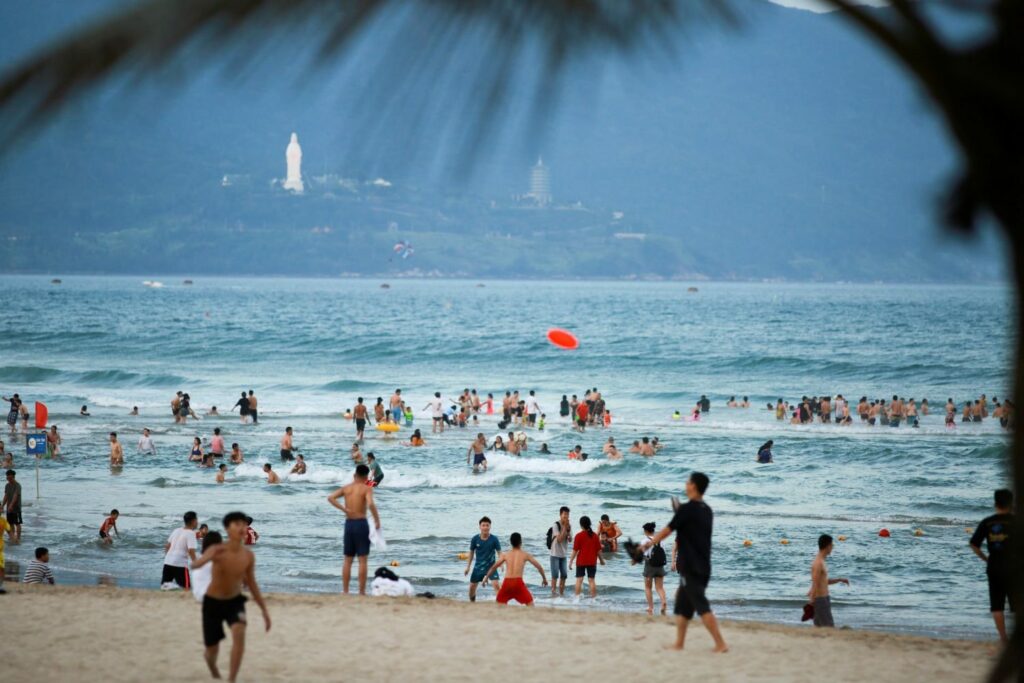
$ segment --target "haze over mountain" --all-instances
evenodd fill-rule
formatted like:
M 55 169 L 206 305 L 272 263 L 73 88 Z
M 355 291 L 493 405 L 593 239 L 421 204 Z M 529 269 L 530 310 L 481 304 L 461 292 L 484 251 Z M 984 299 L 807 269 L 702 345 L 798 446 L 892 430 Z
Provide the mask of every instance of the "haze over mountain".
M 250 61 L 246 79 L 236 76 L 239 54 L 185 88 L 176 83 L 173 70 L 152 84 L 114 83 L 58 119 L 55 126 L 0 157 L 0 269 L 6 272 L 225 273 L 320 275 L 416 272 L 452 275 L 555 277 L 645 277 L 889 281 L 994 281 L 1004 277 L 1002 248 L 993 237 L 973 245 L 945 237 L 935 209 L 954 160 L 934 116 L 901 72 L 838 18 L 751 0 L 742 4 L 743 30 L 701 26 L 686 33 L 680 58 L 670 63 L 614 59 L 573 64 L 564 75 L 562 96 L 537 128 L 529 127 L 531 87 L 509 87 L 513 98 L 502 110 L 513 132 L 485 138 L 464 155 L 464 122 L 457 108 L 423 111 L 420 102 L 463 102 L 460 77 L 410 82 L 379 68 L 379 48 L 403 50 L 385 25 L 373 27 L 342 70 L 309 72 L 292 54 L 307 47 L 303 35 Z M 7 65 L 113 2 L 63 3 L 49 0 L 6 7 L 0 29 L 0 64 Z M 306 193 L 296 197 L 271 182 L 285 176 L 284 151 L 293 130 L 302 144 Z M 554 203 L 540 208 L 527 199 L 530 168 L 540 155 L 550 170 Z M 416 247 L 410 259 L 396 258 L 392 246 L 403 239 Z M 488 59 L 487 45 L 470 41 L 460 53 Z M 541 58 L 532 55 L 522 71 L 543 70 Z M 208 57 L 197 54 L 179 67 L 183 73 Z

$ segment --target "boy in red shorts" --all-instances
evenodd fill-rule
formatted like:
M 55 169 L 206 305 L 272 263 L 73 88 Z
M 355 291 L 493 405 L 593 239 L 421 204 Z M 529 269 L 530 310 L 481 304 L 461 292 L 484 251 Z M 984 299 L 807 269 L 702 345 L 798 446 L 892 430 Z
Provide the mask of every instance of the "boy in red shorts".
M 502 553 L 501 557 L 487 572 L 485 576 L 488 577 L 504 564 L 507 564 L 506 577 L 497 595 L 497 603 L 506 604 L 511 600 L 515 600 L 521 604 L 528 606 L 533 606 L 533 597 L 522 578 L 526 562 L 530 563 L 540 572 L 542 579 L 542 587 L 548 585 L 545 573 L 541 564 L 530 554 L 521 549 L 522 539 L 521 535 L 517 532 L 510 535 L 511 548 L 508 552 Z

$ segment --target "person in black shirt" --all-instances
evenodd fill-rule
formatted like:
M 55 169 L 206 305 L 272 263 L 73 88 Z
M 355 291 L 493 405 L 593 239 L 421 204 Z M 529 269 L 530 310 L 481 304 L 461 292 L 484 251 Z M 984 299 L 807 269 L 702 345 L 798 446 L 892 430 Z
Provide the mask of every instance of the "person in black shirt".
M 250 411 L 250 402 L 244 390 L 241 393 L 241 397 L 232 408 L 232 413 L 236 407 L 240 409 L 240 421 L 244 424 L 248 422 Z
M 995 492 L 994 497 L 996 513 L 981 521 L 970 540 L 970 545 L 974 553 L 987 564 L 986 570 L 989 588 L 990 608 L 1001 642 L 1007 642 L 1004 611 L 1006 602 L 1009 602 L 1011 612 L 1015 612 L 1015 597 L 1010 588 L 1010 570 L 1011 564 L 1010 547 L 1014 517 L 1012 513 L 1013 495 L 1010 490 L 1000 489 Z M 988 556 L 981 550 L 983 540 L 987 544 Z
M 679 555 L 677 565 L 680 576 L 680 585 L 677 592 L 674 611 L 677 623 L 677 637 L 673 648 L 683 650 L 687 628 L 696 611 L 715 642 L 714 652 L 727 652 L 728 648 L 722 636 L 715 616 L 705 595 L 705 591 L 711 575 L 711 544 L 713 520 L 712 509 L 702 500 L 709 483 L 708 476 L 699 472 L 693 472 L 686 484 L 687 503 L 678 506 L 672 519 L 667 526 L 641 545 L 641 549 L 664 540 L 675 531 Z

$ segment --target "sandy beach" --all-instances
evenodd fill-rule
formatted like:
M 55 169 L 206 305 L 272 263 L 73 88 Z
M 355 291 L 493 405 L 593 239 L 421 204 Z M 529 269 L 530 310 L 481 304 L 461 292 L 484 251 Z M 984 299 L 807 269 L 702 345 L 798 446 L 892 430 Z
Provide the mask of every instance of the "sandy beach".
M 268 598 L 274 628 L 265 634 L 257 611 L 252 605 L 242 679 L 253 681 L 372 680 L 475 681 L 510 677 L 523 681 L 572 680 L 583 672 L 610 680 L 678 681 L 681 676 L 708 681 L 964 681 L 981 680 L 991 659 L 988 644 L 845 630 L 834 631 L 727 621 L 722 627 L 732 652 L 712 656 L 708 634 L 694 623 L 685 653 L 663 650 L 674 634 L 669 619 L 602 612 L 520 608 L 439 600 L 272 594 Z M 4 671 L 16 681 L 38 676 L 51 680 L 108 681 L 196 681 L 208 677 L 202 658 L 199 606 L 189 594 L 97 587 L 8 586 L 10 594 L 2 598 L 5 615 L 17 615 L 4 631 Z

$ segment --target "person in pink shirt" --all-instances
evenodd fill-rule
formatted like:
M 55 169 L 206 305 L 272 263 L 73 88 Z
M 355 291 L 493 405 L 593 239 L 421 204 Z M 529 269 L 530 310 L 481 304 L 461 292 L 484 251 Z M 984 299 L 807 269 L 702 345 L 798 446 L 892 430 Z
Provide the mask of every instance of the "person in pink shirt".
M 221 434 L 220 427 L 214 429 L 214 434 L 210 442 L 210 451 L 214 457 L 223 457 L 224 453 L 224 440 Z

